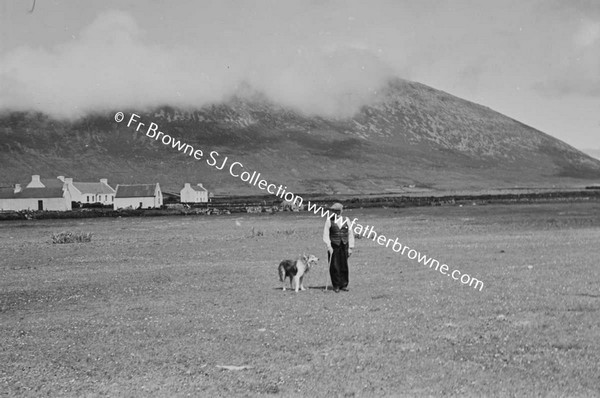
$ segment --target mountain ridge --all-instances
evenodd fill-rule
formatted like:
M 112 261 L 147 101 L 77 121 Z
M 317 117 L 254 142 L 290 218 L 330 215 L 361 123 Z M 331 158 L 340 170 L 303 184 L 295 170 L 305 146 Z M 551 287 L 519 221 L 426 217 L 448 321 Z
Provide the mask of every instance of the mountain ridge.
M 264 96 L 247 89 L 224 102 L 195 109 L 181 109 L 166 105 L 145 111 L 125 110 L 126 120 L 120 123 L 114 121 L 114 111 L 92 114 L 73 121 L 57 120 L 41 113 L 23 112 L 5 112 L 0 115 L 0 182 L 23 182 L 33 173 L 48 176 L 66 175 L 82 181 L 107 177 L 112 184 L 159 182 L 167 190 L 179 190 L 184 182 L 201 182 L 213 192 L 251 194 L 258 191 L 223 170 L 219 172 L 202 161 L 187 157 L 146 136 L 145 131 L 126 126 L 129 114 L 136 112 L 145 123 L 154 122 L 166 133 L 208 153 L 214 150 L 278 183 L 288 186 L 295 192 L 334 193 L 368 193 L 398 191 L 409 185 L 429 189 L 473 189 L 539 185 L 583 185 L 600 178 L 600 162 L 557 139 L 491 109 L 419 83 L 395 79 L 379 92 L 375 101 L 365 105 L 352 117 L 341 118 L 307 115 L 274 103 Z

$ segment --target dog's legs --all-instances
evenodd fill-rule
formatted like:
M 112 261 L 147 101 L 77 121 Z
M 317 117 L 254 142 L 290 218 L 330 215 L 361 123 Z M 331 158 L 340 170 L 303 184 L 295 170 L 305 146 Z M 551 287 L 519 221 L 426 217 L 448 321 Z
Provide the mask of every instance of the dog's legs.
M 290 278 L 290 290 L 293 290 L 294 289 L 293 280 L 294 277 L 292 276 L 288 277 Z
M 300 284 L 299 278 L 298 276 L 294 276 L 295 288 L 295 292 L 298 292 Z
M 303 286 L 303 276 L 305 275 L 301 276 L 299 280 L 300 284 L 300 289 L 303 291 L 307 289 Z

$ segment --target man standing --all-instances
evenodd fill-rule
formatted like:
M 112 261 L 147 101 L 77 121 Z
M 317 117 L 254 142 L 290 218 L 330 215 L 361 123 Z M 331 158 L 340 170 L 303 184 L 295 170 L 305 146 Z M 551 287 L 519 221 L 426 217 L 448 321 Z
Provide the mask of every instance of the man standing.
M 348 259 L 352 253 L 354 245 L 354 235 L 353 231 L 349 229 L 349 219 L 341 216 L 343 205 L 340 203 L 334 203 L 329 210 L 334 214 L 326 220 L 323 233 L 323 239 L 327 247 L 330 266 L 329 270 L 334 291 L 337 293 L 341 290 L 348 291 L 349 276 L 348 273 Z

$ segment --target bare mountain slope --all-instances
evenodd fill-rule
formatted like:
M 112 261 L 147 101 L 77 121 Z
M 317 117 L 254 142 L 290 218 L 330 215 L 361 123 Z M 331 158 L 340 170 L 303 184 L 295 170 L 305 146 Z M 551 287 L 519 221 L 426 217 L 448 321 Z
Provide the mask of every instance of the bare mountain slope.
M 305 115 L 272 103 L 259 94 L 237 96 L 224 103 L 192 110 L 177 109 L 167 106 L 144 112 L 135 109 L 121 110 L 128 114 L 135 110 L 145 122 L 156 122 L 162 131 L 203 150 L 205 155 L 213 150 L 243 164 L 246 169 L 258 171 L 271 182 L 287 185 L 293 192 L 380 192 L 400 190 L 402 186 L 413 185 L 438 189 L 472 189 L 496 187 L 566 185 L 583 185 L 600 179 L 600 162 L 562 142 L 490 109 L 461 99 L 418 83 L 395 79 L 379 94 L 377 99 L 351 118 L 337 119 Z M 95 180 L 106 176 L 111 183 L 159 182 L 168 190 L 178 190 L 184 182 L 202 182 L 212 191 L 218 193 L 263 193 L 233 177 L 225 170 L 219 172 L 202 161 L 195 160 L 145 136 L 144 132 L 114 121 L 114 112 L 93 115 L 74 121 L 58 121 L 41 113 L 4 113 L 0 118 L 0 183 L 23 182 L 32 174 L 73 176 L 76 180 Z

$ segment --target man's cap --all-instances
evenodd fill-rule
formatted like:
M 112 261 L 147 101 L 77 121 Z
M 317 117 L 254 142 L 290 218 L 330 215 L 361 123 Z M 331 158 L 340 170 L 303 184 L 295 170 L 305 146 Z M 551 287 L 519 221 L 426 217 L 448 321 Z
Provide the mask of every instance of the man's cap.
M 343 208 L 343 205 L 341 203 L 337 202 L 332 205 L 331 204 L 330 210 L 340 210 L 340 212 Z

